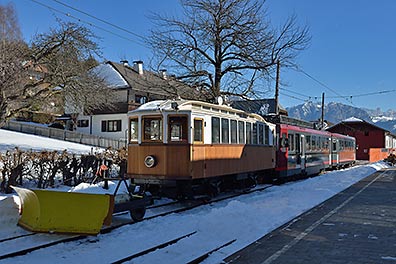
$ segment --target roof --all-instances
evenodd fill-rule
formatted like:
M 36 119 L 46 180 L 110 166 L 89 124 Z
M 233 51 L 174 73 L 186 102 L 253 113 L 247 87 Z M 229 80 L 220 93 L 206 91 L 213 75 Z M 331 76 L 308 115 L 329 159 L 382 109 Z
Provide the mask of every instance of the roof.
M 177 98 L 179 97 L 187 99 L 197 99 L 201 97 L 201 93 L 197 90 L 190 86 L 184 83 L 179 81 L 172 77 L 162 77 L 158 74 L 151 71 L 143 70 L 143 74 L 141 74 L 132 67 L 128 65 L 109 61 L 107 64 L 112 66 L 122 77 L 131 89 L 142 92 L 155 94 L 163 96 L 166 98 Z
M 99 115 L 100 114 L 126 114 L 128 111 L 128 103 L 124 102 L 120 102 L 118 103 L 112 104 L 111 106 L 100 109 L 97 109 L 93 110 L 91 114 Z
M 351 122 L 364 122 L 363 120 L 355 117 L 351 117 L 349 118 L 348 118 L 342 121 L 342 122 L 346 123 Z
M 363 124 L 371 127 L 375 129 L 384 131 L 385 132 L 391 133 L 391 132 L 385 129 L 368 122 L 358 118 L 352 117 L 347 119 L 346 119 L 343 121 L 328 128 L 329 129 L 326 129 L 330 131 L 339 126 L 344 126 L 352 128 L 351 125 L 356 124 L 362 125 Z
M 247 112 L 259 114 L 259 115 L 264 116 L 271 114 L 275 114 L 276 112 L 275 103 L 275 99 L 261 99 L 257 100 L 250 100 L 238 101 L 234 101 L 230 104 L 235 108 L 240 109 Z M 280 112 L 286 113 L 287 115 L 287 112 L 282 106 L 278 105 Z
M 138 108 L 129 112 L 130 115 L 135 113 L 147 111 L 156 111 L 160 112 L 171 111 L 175 111 L 175 109 L 182 111 L 191 111 L 195 107 L 202 107 L 202 109 L 207 109 L 207 111 L 214 111 L 219 114 L 219 110 L 224 111 L 227 113 L 236 114 L 241 114 L 244 116 L 249 116 L 265 122 L 264 118 L 254 113 L 249 113 L 242 110 L 231 107 L 227 105 L 219 105 L 201 101 L 189 100 L 155 100 L 157 101 L 152 101 L 142 105 Z

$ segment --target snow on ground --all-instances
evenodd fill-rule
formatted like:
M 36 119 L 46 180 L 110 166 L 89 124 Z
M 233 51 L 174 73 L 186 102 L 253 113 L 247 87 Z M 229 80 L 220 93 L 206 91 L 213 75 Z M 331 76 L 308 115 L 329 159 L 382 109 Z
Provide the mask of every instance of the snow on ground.
M 12 150 L 16 147 L 25 150 L 57 150 L 61 151 L 66 150 L 71 153 L 86 154 L 91 152 L 93 147 L 91 146 L 85 145 L 69 142 L 38 136 L 26 134 L 0 129 L 0 151 L 4 152 L 8 150 Z
M 203 263 L 220 263 L 224 258 L 241 249 L 278 227 L 319 204 L 358 181 L 387 166 L 385 163 L 378 163 L 331 172 L 320 176 L 269 188 L 265 191 L 242 196 L 210 205 L 202 206 L 184 213 L 174 214 L 122 227 L 107 234 L 98 235 L 93 241 L 87 242 L 78 241 L 65 244 L 63 243 L 49 248 L 36 251 L 27 255 L 4 260 L 0 263 L 81 263 L 83 257 L 85 263 L 109 263 L 118 259 L 188 233 L 198 231 L 194 235 L 162 250 L 158 250 L 144 257 L 135 259 L 132 263 L 185 263 L 203 253 L 219 246 L 231 240 L 236 239 L 234 243 L 212 254 Z M 0 223 L 12 221 L 8 220 L 1 221 L 6 217 L 4 213 L 0 215 Z M 11 233 L 20 228 L 13 225 L 9 225 Z M 3 212 L 2 203 L 0 199 L 0 213 Z M 86 189 L 87 185 L 78 188 Z

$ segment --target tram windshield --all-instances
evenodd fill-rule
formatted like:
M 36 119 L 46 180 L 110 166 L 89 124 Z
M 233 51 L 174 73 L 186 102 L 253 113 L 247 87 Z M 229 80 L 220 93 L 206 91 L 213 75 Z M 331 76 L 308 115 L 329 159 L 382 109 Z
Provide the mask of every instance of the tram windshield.
M 188 123 L 188 121 L 187 116 L 172 116 L 170 117 L 169 118 L 169 140 L 173 142 L 183 142 L 187 141 L 188 133 L 187 127 Z
M 143 141 L 162 141 L 162 135 L 163 131 L 162 118 L 160 117 L 144 117 L 143 120 L 143 129 L 144 133 L 143 137 Z

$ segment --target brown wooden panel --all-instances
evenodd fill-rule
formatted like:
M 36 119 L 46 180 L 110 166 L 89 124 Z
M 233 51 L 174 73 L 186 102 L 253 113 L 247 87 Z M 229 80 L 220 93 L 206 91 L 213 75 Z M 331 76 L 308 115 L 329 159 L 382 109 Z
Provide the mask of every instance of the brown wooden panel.
M 192 174 L 193 178 L 204 178 L 232 174 L 269 169 L 275 168 L 275 147 L 257 146 L 235 145 L 194 145 L 192 152 Z
M 168 145 L 160 144 L 158 145 L 129 145 L 128 150 L 128 174 L 132 175 L 136 178 L 153 178 L 148 176 L 154 176 L 160 179 L 186 178 L 190 177 L 190 145 L 183 144 Z M 154 156 L 157 161 L 156 167 L 148 168 L 144 165 L 144 158 L 149 155 Z

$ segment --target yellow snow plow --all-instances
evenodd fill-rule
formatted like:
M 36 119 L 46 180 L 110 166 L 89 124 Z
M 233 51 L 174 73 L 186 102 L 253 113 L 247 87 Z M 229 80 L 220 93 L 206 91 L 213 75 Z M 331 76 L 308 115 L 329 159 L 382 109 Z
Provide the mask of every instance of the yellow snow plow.
M 40 232 L 72 233 L 87 234 L 97 234 L 100 230 L 104 222 L 108 222 L 109 217 L 111 223 L 111 216 L 114 204 L 111 195 L 101 194 L 80 193 L 51 191 L 45 190 L 33 190 L 16 187 L 12 187 L 17 193 L 21 200 L 21 216 L 18 223 L 21 226 L 31 231 Z
M 18 222 L 19 225 L 31 231 L 38 232 L 63 233 L 94 234 L 98 234 L 103 225 L 110 225 L 112 220 L 112 214 L 125 211 L 129 211 L 133 221 L 139 221 L 143 219 L 146 210 L 146 206 L 152 204 L 152 196 L 143 192 L 138 188 L 132 192 L 129 187 L 125 179 L 120 179 L 113 194 L 99 194 L 42 190 L 37 189 L 33 190 L 17 187 L 12 187 L 17 193 L 21 201 L 21 215 Z M 128 194 L 116 194 L 122 182 L 125 183 Z

